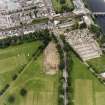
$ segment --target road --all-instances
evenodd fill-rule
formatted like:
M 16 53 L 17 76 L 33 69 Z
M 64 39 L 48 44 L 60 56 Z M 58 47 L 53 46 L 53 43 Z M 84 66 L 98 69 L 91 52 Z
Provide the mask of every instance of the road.
M 63 85 L 64 93 L 64 105 L 67 105 L 68 103 L 68 99 L 67 92 L 68 82 L 67 78 L 68 78 L 67 65 L 67 58 L 66 53 L 64 49 L 64 44 L 59 35 L 56 29 L 54 28 L 53 30 L 54 34 L 56 37 L 60 45 L 63 52 L 64 58 L 64 64 L 63 75 L 64 81 Z

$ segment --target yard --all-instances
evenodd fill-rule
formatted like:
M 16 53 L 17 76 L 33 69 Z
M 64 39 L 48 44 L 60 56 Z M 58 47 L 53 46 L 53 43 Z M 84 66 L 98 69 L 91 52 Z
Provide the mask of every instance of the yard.
M 58 99 L 58 82 L 59 76 L 58 74 L 51 76 L 45 74 L 43 70 L 43 54 L 39 55 L 37 59 L 32 58 L 33 53 L 35 52 L 42 43 L 38 41 L 34 42 L 33 42 L 22 44 L 23 45 L 12 46 L 8 48 L 2 49 L 0 49 L 0 90 L 8 84 L 10 84 L 9 85 L 8 89 L 4 92 L 4 94 L 0 96 L 0 105 L 39 105 L 57 105 Z M 25 89 L 27 94 L 24 96 L 23 97 L 20 93 L 21 89 Z M 20 67 L 26 65 L 23 69 L 23 71 L 19 74 Z M 13 76 L 15 75 L 19 75 L 18 76 L 16 80 L 13 80 Z
M 72 53 L 72 58 L 73 62 L 71 74 L 72 80 L 71 78 L 72 82 L 73 96 L 72 102 L 73 100 L 74 105 L 105 105 L 105 100 L 104 102 L 105 96 L 105 86 L 101 83 L 100 83 L 96 77 L 92 74 L 91 73 L 85 65 Z

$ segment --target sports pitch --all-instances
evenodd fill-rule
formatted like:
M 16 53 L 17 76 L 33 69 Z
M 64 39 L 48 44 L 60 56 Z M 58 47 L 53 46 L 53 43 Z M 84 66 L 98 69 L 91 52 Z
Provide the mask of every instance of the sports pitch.
M 96 96 L 96 105 L 101 105 L 105 105 L 105 99 L 104 95 L 105 97 L 105 92 L 97 92 L 95 96 Z M 101 103 L 102 104 L 100 104 L 100 103 Z
M 72 79 L 71 83 L 72 82 L 73 91 L 72 94 L 73 98 L 72 96 L 72 100 L 74 104 L 75 105 L 105 105 L 105 85 L 100 82 L 99 81 L 88 69 L 73 53 L 72 55 L 73 65 L 71 75 Z
M 4 94 L 0 96 L 0 105 L 57 105 L 58 103 L 58 78 L 59 78 L 58 74 L 51 76 L 45 74 L 43 70 L 43 53 L 38 56 L 36 60 L 32 58 L 32 55 L 38 48 L 43 43 L 35 41 L 37 42 L 26 43 L 21 45 L 13 46 L 4 49 L 0 49 L 0 90 L 8 84 L 10 85 L 9 87 Z M 24 87 L 27 91 L 27 95 L 24 97 L 23 98 L 20 94 L 20 90 Z M 8 100 L 8 99 L 11 95 L 14 96 L 15 100 L 14 103 L 10 103 Z M 27 64 L 22 72 L 20 74 L 19 71 L 21 66 L 25 65 L 26 64 Z M 18 74 L 16 75 L 18 75 L 17 79 L 15 80 L 12 79 L 14 75 Z
M 79 79 L 75 81 L 75 97 L 74 95 L 75 99 L 75 105 L 94 105 L 93 102 L 93 92 L 92 88 L 93 90 L 92 85 L 92 81 L 90 80 L 85 80 Z

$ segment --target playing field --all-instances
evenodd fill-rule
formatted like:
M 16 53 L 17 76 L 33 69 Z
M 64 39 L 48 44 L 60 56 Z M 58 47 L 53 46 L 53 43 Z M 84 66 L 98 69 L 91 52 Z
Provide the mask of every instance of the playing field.
M 13 70 L 20 65 L 26 64 L 27 63 L 27 59 L 26 59 L 25 55 L 18 55 L 20 56 L 16 56 L 10 57 L 0 60 L 0 74 Z
M 58 94 L 58 81 L 59 77 L 58 74 L 51 76 L 45 74 L 43 70 L 43 54 L 37 57 L 37 59 L 32 58 L 32 54 L 38 49 L 38 47 L 43 44 L 40 42 L 31 42 L 33 43 L 28 43 L 17 46 L 15 46 L 8 48 L 4 49 L 0 49 L 0 89 L 1 89 L 7 84 L 11 85 L 10 86 L 2 96 L 0 96 L 0 105 L 57 105 L 58 99 L 57 100 Z M 27 95 L 24 97 L 23 98 L 20 94 L 20 90 L 24 87 L 27 91 Z M 8 100 L 8 99 L 11 95 L 14 96 L 15 100 L 12 104 Z M 19 74 L 19 67 L 23 65 L 25 64 L 27 64 L 26 65 L 22 72 Z M 14 81 L 12 80 L 12 76 L 15 74 L 19 75 L 18 76 L 16 80 Z
M 99 81 L 88 69 L 73 53 L 71 53 L 72 55 L 73 64 L 72 65 L 72 70 L 71 75 L 72 79 L 73 95 L 72 100 L 74 104 L 75 105 L 105 105 L 105 85 L 104 85 L 100 82 Z
M 51 104 L 53 97 L 54 99 L 53 95 L 55 96 L 56 95 L 52 94 L 52 92 L 50 93 L 49 91 L 48 93 L 46 92 L 35 93 L 31 91 L 30 91 L 27 96 L 25 100 L 24 98 L 24 101 L 21 102 L 20 105 L 57 105 L 56 101 L 55 104 L 54 102 L 52 103 Z
M 94 105 L 93 102 L 93 94 L 92 85 L 92 81 L 91 80 L 87 80 L 77 79 L 75 82 L 75 97 L 74 95 L 75 99 L 75 105 Z
M 105 105 L 105 92 L 97 92 L 96 95 L 96 105 Z
M 38 42 L 34 43 L 36 42 L 33 42 L 31 43 L 28 44 L 28 43 L 17 46 L 14 46 L 3 49 L 0 49 L 0 89 L 2 89 L 5 85 L 10 83 L 14 75 L 18 73 L 20 67 L 21 67 L 28 62 L 28 60 L 32 55 L 32 54 L 35 50 L 39 46 L 42 44 Z

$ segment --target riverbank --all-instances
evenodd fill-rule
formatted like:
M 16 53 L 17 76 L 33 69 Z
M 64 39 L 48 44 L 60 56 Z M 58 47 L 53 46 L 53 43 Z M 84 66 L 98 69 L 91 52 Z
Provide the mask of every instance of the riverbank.
M 100 45 L 101 47 L 103 43 L 104 45 L 105 41 L 105 27 L 104 29 L 105 26 L 102 21 L 100 24 L 100 20 L 101 16 L 98 16 L 90 15 L 92 20 L 93 20 L 94 24 L 90 26 L 92 27 L 89 28 L 89 30 L 95 34 L 95 38 L 98 42 Z M 89 1 L 87 0 L 83 0 L 85 7 L 87 8 L 92 12 L 94 12 L 90 5 L 89 6 Z M 97 0 L 92 0 L 95 1 Z M 103 16 L 101 17 L 103 18 Z M 104 18 L 105 18 L 105 17 L 104 16 Z M 98 21 L 98 19 L 99 19 L 99 20 Z M 103 21 L 104 21 L 105 20 L 103 20 Z M 104 25 L 104 26 L 103 27 L 103 25 Z
M 90 11 L 95 12 L 105 12 L 105 4 L 104 0 L 83 0 L 83 1 L 85 5 Z M 102 35 L 104 33 L 105 35 L 105 17 L 103 16 L 96 16 L 98 17 L 93 17 L 94 21 L 97 25 L 101 27 Z

